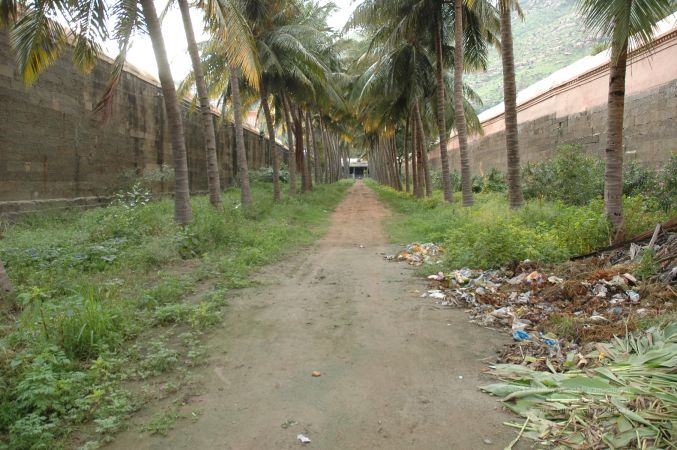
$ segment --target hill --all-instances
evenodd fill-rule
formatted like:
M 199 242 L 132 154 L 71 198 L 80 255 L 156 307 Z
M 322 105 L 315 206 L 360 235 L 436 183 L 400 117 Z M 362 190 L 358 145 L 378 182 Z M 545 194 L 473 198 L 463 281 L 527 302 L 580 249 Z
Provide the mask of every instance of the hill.
M 517 88 L 520 90 L 585 56 L 590 54 L 593 47 L 601 42 L 586 29 L 577 13 L 575 0 L 522 0 L 520 3 L 524 12 L 524 21 L 513 20 L 513 30 Z M 475 108 L 480 112 L 501 102 L 503 98 L 501 59 L 497 51 L 492 49 L 489 59 L 487 72 L 467 75 L 466 82 L 479 94 L 484 104 Z

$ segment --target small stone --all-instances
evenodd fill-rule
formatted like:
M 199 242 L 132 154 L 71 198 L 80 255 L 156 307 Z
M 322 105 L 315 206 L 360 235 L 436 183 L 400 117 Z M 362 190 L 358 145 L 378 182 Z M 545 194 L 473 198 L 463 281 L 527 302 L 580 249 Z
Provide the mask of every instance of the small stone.
M 322 375 L 320 371 L 314 371 L 311 373 L 312 377 L 320 377 Z
M 492 443 L 494 442 L 490 439 L 487 438 L 483 439 L 483 442 L 488 445 L 494 444 Z

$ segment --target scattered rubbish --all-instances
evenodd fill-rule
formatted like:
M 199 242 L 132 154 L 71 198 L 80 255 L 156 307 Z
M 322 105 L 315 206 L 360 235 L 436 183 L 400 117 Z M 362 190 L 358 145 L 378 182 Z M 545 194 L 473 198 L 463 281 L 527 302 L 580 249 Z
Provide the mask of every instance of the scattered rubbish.
M 311 441 L 308 437 L 303 434 L 299 434 L 298 433 L 297 438 L 302 444 L 307 444 L 311 442 Z
M 549 283 L 556 284 L 560 284 L 564 282 L 564 279 L 561 278 L 556 276 L 551 276 L 547 279 Z
M 287 429 L 297 424 L 297 422 L 296 421 L 292 419 L 289 419 L 282 423 L 281 426 L 283 429 Z
M 518 330 L 514 332 L 513 331 L 512 336 L 515 340 L 520 341 L 528 340 L 530 339 L 530 335 L 526 332 L 522 330 Z
M 461 307 L 469 313 L 470 321 L 484 327 L 506 329 L 515 340 L 500 353 L 499 362 L 522 364 L 538 370 L 558 371 L 567 363 L 565 355 L 579 353 L 586 344 L 608 339 L 634 329 L 636 320 L 677 311 L 677 296 L 674 289 L 661 283 L 661 276 L 672 273 L 677 257 L 677 235 L 673 227 L 655 240 L 656 255 L 661 254 L 665 260 L 657 259 L 660 269 L 649 284 L 634 274 L 640 262 L 630 260 L 628 248 L 614 248 L 608 253 L 594 255 L 585 260 L 577 260 L 546 268 L 533 261 L 525 260 L 513 267 L 496 270 L 476 270 L 464 268 L 448 271 L 433 270 L 427 278 L 430 287 L 420 297 L 434 302 L 437 307 Z M 407 248 L 417 251 L 416 243 Z M 564 336 L 556 336 L 563 331 Z M 644 247 L 638 244 L 641 252 Z
M 443 247 L 433 243 L 425 243 L 423 244 L 415 243 L 407 246 L 406 250 L 402 251 L 396 255 L 387 255 L 383 258 L 390 261 L 405 261 L 409 264 L 415 266 L 420 266 L 427 263 L 433 263 L 438 261 L 439 257 L 443 252 Z
M 636 291 L 630 290 L 628 291 L 626 291 L 626 293 L 632 303 L 637 303 L 640 299 L 640 295 Z
M 320 371 L 314 371 L 311 373 L 312 377 L 320 377 L 322 375 Z

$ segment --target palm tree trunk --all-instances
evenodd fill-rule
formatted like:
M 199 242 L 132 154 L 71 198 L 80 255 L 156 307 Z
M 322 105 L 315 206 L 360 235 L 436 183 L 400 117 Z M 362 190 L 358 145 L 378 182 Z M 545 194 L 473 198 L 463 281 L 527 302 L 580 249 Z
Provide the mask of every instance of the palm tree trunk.
M 14 304 L 15 296 L 13 286 L 4 268 L 2 261 L 0 261 L 0 311 L 7 310 L 11 308 Z
M 190 201 L 189 184 L 186 149 L 182 116 L 168 60 L 161 29 L 153 0 L 141 0 L 141 4 L 156 59 L 170 133 L 172 147 L 175 178 L 175 187 L 174 192 L 175 208 L 174 217 L 176 222 L 181 225 L 188 225 L 192 219 L 192 209 Z
M 248 167 L 246 151 L 244 144 L 244 138 L 241 108 L 241 101 L 239 87 L 238 69 L 230 66 L 230 79 L 236 137 L 236 153 L 238 165 L 238 171 L 241 193 L 241 204 L 245 207 L 250 207 L 253 203 L 249 182 Z
M 311 114 L 307 114 L 307 122 L 310 135 L 310 146 L 312 147 L 313 153 L 314 168 L 315 184 L 320 184 L 322 179 L 321 164 L 319 152 L 315 137 L 315 133 L 312 125 L 312 121 Z
M 292 120 L 294 125 L 294 129 L 296 150 L 296 168 L 301 177 L 301 192 L 304 193 L 308 191 L 308 186 L 307 173 L 305 167 L 304 147 L 303 128 L 303 113 L 298 106 L 296 110 L 292 115 Z
M 305 136 L 304 166 L 305 167 L 308 191 L 312 191 L 313 183 L 311 171 L 311 154 L 310 131 L 309 120 L 310 112 L 305 112 L 305 120 L 303 120 L 304 124 Z
M 273 200 L 276 201 L 280 200 L 281 196 L 281 188 L 279 176 L 280 174 L 280 162 L 275 137 L 274 123 L 269 104 L 267 91 L 264 85 L 261 83 L 261 102 L 264 113 L 269 136 L 269 147 L 272 161 L 273 183 Z
M 457 134 L 458 136 L 461 165 L 462 202 L 464 206 L 471 206 L 473 203 L 472 185 L 467 140 L 467 128 L 464 110 L 463 83 L 464 60 L 463 37 L 463 0 L 455 0 L 455 49 L 454 72 L 454 102 Z
M 512 12 L 507 0 L 500 0 L 501 50 L 503 70 L 503 76 L 505 115 L 505 119 L 508 180 L 508 190 L 509 208 L 514 209 L 520 208 L 524 201 L 521 183 L 520 160 L 518 137 L 515 72 L 512 34 L 511 13 Z
M 623 159 L 623 128 L 626 72 L 628 42 L 627 38 L 621 47 L 612 46 L 608 99 L 607 144 L 605 154 L 605 187 L 604 191 L 605 205 L 605 213 L 613 228 L 613 243 L 621 242 L 624 238 L 625 232 L 622 201 L 622 193 L 623 183 L 622 179 Z
M 405 182 L 405 190 L 408 194 L 410 191 L 410 183 L 409 160 L 409 151 L 408 147 L 409 131 L 409 126 L 410 124 L 408 117 L 405 127 L 404 146 L 404 160 Z
M 422 166 L 425 183 L 425 193 L 427 197 L 432 197 L 432 187 L 431 178 L 427 153 L 425 136 L 418 98 L 415 106 L 416 117 L 418 130 L 417 134 L 419 138 L 419 143 L 420 155 L 419 161 Z
M 436 45 L 436 72 L 437 84 L 437 117 L 439 133 L 440 158 L 444 199 L 448 202 L 453 202 L 453 196 L 447 147 L 448 141 L 447 137 L 445 105 L 445 90 L 443 74 L 442 43 L 442 31 L 441 4 L 438 9 L 439 17 L 437 19 L 435 43 Z
M 411 117 L 412 149 L 412 173 L 413 193 L 415 197 L 421 197 L 420 181 L 418 175 L 418 156 L 417 158 L 418 150 L 418 141 L 416 120 L 415 117 Z
M 296 195 L 296 162 L 293 127 L 291 120 L 290 104 L 285 93 L 282 94 L 283 106 L 283 111 L 287 130 L 288 140 L 289 159 L 288 163 L 289 179 L 289 195 L 291 196 Z
M 217 209 L 222 209 L 221 192 L 219 171 L 216 147 L 216 142 L 213 117 L 201 61 L 190 16 L 189 8 L 187 0 L 178 0 L 187 41 L 189 54 L 191 59 L 200 106 L 205 144 L 207 167 L 207 176 L 210 204 Z

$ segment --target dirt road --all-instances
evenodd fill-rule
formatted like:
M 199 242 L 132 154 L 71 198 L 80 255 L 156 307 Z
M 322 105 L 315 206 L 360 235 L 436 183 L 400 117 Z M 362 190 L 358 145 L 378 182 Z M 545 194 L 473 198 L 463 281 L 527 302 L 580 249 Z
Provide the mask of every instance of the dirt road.
M 488 381 L 479 374 L 483 358 L 490 357 L 503 338 L 499 334 L 468 323 L 463 311 L 437 310 L 415 292 L 425 287 L 407 265 L 384 261 L 381 254 L 395 251 L 383 235 L 390 213 L 364 184 L 358 182 L 333 214 L 329 233 L 313 246 L 260 274 L 262 285 L 241 291 L 230 303 L 223 326 L 209 337 L 212 355 L 201 373 L 203 389 L 186 406 L 183 412 L 200 411 L 196 420 L 179 420 L 167 437 L 152 436 L 131 430 L 117 437 L 111 448 L 130 449 L 286 449 L 302 447 L 296 437 L 301 432 L 311 439 L 308 449 L 453 449 L 502 448 L 515 436 L 501 423 L 511 417 L 501 411 L 495 400 L 477 391 L 477 386 Z M 312 371 L 321 371 L 321 377 L 310 376 Z

